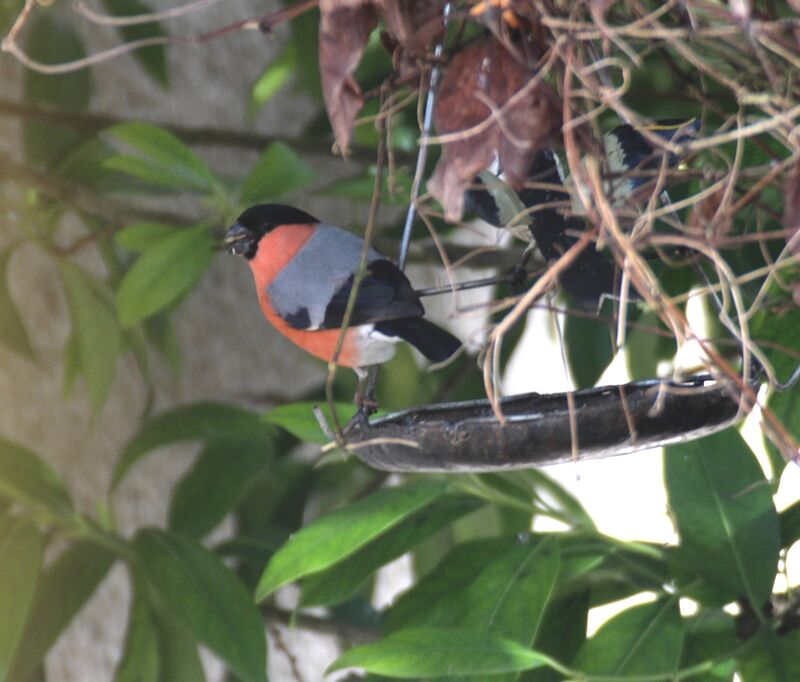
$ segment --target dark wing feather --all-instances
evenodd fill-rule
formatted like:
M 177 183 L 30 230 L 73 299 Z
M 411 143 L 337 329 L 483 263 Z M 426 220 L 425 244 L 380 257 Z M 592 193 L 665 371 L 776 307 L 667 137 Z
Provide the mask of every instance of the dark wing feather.
M 406 276 L 391 261 L 379 259 L 369 263 L 366 273 L 360 284 L 354 308 L 349 322 L 350 326 L 366 324 L 382 321 L 423 316 L 424 309 Z M 341 327 L 354 281 L 354 275 L 352 275 L 334 294 L 326 309 L 321 329 L 333 329 Z

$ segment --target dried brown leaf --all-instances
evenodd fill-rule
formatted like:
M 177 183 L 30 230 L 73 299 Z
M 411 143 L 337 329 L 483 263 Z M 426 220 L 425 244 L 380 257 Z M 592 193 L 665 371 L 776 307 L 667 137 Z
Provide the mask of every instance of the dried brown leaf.
M 464 191 L 475 176 L 488 167 L 497 155 L 509 183 L 518 188 L 523 184 L 534 155 L 540 148 L 552 145 L 561 125 L 561 110 L 554 92 L 544 80 L 532 81 L 534 74 L 517 61 L 493 38 L 461 51 L 455 56 L 445 72 L 440 87 L 435 115 L 435 123 L 438 134 L 464 133 L 463 138 L 444 143 L 441 158 L 427 187 L 443 206 L 447 220 L 455 222 L 462 216 Z
M 377 26 L 378 16 L 372 0 L 320 0 L 321 19 L 319 37 L 319 50 L 320 72 L 324 99 L 330 122 L 339 148 L 343 154 L 347 153 L 353 124 L 364 102 L 362 91 L 353 76 L 372 31 Z

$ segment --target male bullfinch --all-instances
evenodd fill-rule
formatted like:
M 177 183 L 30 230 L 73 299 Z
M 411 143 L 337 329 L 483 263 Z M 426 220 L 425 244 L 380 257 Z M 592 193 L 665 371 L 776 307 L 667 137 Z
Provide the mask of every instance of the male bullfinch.
M 251 267 L 262 312 L 273 326 L 295 344 L 315 356 L 329 362 L 333 359 L 356 272 L 361 259 L 363 240 L 354 234 L 325 223 L 296 208 L 277 204 L 255 205 L 243 212 L 224 237 L 230 253 L 244 256 Z M 457 338 L 423 318 L 424 308 L 406 276 L 396 265 L 374 249 L 368 251 L 366 274 L 361 281 L 337 364 L 355 369 L 361 380 L 366 374 L 365 367 L 386 362 L 394 356 L 396 344 L 400 339 L 410 343 L 432 362 L 442 362 L 454 354 L 461 344 Z

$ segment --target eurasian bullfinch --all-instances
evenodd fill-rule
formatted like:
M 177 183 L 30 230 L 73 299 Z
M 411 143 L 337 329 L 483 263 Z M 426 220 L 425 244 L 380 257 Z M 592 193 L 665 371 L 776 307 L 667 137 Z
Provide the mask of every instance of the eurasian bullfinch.
M 497 163 L 475 178 L 473 186 L 465 192 L 465 207 L 493 226 L 502 227 L 515 215 L 516 204 L 528 209 L 555 202 L 569 201 L 573 183 L 572 178 L 566 175 L 557 154 L 553 150 L 543 149 L 535 157 L 528 173 L 527 185 L 533 184 L 564 185 L 564 191 L 527 186 L 516 192 L 518 201 L 507 201 L 503 195 L 512 190 L 505 184 L 502 170 Z M 639 131 L 629 124 L 621 124 L 605 134 L 602 139 L 610 178 L 607 192 L 616 206 L 646 185 L 654 183 L 653 173 L 659 171 L 661 164 L 661 153 Z M 663 119 L 644 126 L 648 132 L 674 144 L 681 144 L 692 140 L 700 129 L 699 119 Z M 512 232 L 521 240 L 530 241 L 532 235 L 526 230 L 527 224 L 511 225 Z M 539 216 L 541 210 L 530 211 L 529 221 L 533 223 L 539 220 L 542 228 L 546 228 L 550 215 Z M 671 152 L 666 159 L 670 169 L 679 164 L 680 158 Z M 569 206 L 560 206 L 559 210 L 563 213 Z
M 521 208 L 534 208 L 513 232 L 522 239 L 531 243 L 531 238 L 542 255 L 548 263 L 557 260 L 579 239 L 578 235 L 586 230 L 586 222 L 581 217 L 566 215 L 562 212 L 569 204 L 570 198 L 568 193 L 558 189 L 562 184 L 557 158 L 553 150 L 545 149 L 537 152 L 529 172 L 529 182 L 542 187 L 525 187 L 517 193 Z M 567 270 L 562 273 L 559 283 L 576 304 L 588 310 L 596 310 L 603 294 L 615 291 L 616 272 L 614 263 L 604 254 L 593 248 L 585 248 L 578 255 Z M 483 220 L 494 226 L 501 227 L 504 221 L 499 204 L 489 191 L 479 187 L 467 190 L 465 194 L 465 206 Z M 520 264 L 513 272 L 519 277 L 519 269 L 524 267 L 531 250 L 529 245 Z M 505 213 L 516 213 L 513 203 Z M 506 220 L 515 217 L 507 214 Z
M 530 242 L 531 237 L 547 262 L 555 261 L 576 242 L 587 226 L 575 196 L 571 177 L 566 177 L 558 157 L 554 150 L 544 149 L 537 153 L 529 170 L 527 186 L 516 193 L 516 200 L 510 199 L 504 193 L 514 191 L 503 182 L 501 168 L 490 169 L 476 178 L 473 187 L 465 191 L 465 207 L 493 226 L 504 227 L 521 209 L 531 209 L 527 217 L 510 229 L 520 239 Z M 655 184 L 655 175 L 661 168 L 661 155 L 645 137 L 629 124 L 622 124 L 604 135 L 603 142 L 610 178 L 606 190 L 616 207 L 647 194 L 646 190 Z M 589 310 L 596 310 L 604 294 L 614 294 L 618 285 L 615 264 L 605 255 L 590 247 L 580 252 L 571 265 L 560 277 L 560 284 L 577 304 Z M 666 141 L 678 144 L 690 141 L 698 132 L 701 122 L 697 119 L 666 119 L 647 125 L 645 129 Z M 675 154 L 668 154 L 667 166 L 672 169 L 681 161 Z
M 354 280 L 361 259 L 363 240 L 354 234 L 325 223 L 296 208 L 277 204 L 262 204 L 245 210 L 226 234 L 225 243 L 231 253 L 244 256 L 251 268 L 262 313 L 274 327 L 295 344 L 315 356 L 329 362 L 333 359 Z M 337 364 L 354 369 L 362 380 L 366 374 L 365 367 L 386 362 L 393 357 L 398 340 L 407 341 L 433 363 L 442 362 L 454 354 L 461 345 L 456 337 L 423 318 L 424 308 L 406 276 L 395 264 L 377 251 L 369 249 L 366 274 L 361 281 Z

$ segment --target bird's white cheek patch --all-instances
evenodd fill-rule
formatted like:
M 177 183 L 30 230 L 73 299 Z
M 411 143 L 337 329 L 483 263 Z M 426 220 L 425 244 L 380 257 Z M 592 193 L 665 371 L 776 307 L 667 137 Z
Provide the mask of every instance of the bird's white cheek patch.
M 359 349 L 359 357 L 361 366 L 365 366 L 384 363 L 390 360 L 394 356 L 396 349 L 396 344 L 400 339 L 396 337 L 392 337 L 382 334 L 374 329 L 374 325 L 362 325 L 356 328 L 358 335 L 356 343 Z

